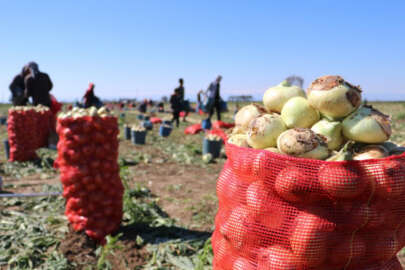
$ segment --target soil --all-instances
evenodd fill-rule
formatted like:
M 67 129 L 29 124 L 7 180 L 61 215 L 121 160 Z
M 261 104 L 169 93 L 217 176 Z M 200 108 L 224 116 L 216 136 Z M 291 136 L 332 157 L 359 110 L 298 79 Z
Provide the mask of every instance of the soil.
M 149 188 L 152 192 L 160 198 L 159 205 L 170 217 L 177 219 L 178 222 L 186 227 L 207 231 L 213 230 L 213 216 L 215 215 L 217 207 L 216 192 L 216 180 L 223 164 L 219 163 L 210 165 L 209 169 L 201 169 L 201 167 L 189 165 L 182 165 L 170 163 L 164 163 L 157 166 L 154 164 L 140 164 L 134 167 L 134 180 L 133 184 L 140 183 Z M 211 222 L 193 222 L 198 214 L 206 214 L 212 217 Z
M 97 244 L 83 233 L 78 233 L 70 230 L 65 239 L 60 245 L 59 249 L 65 256 L 68 260 L 76 265 L 75 268 L 79 270 L 84 269 L 90 265 L 94 266 L 97 265 L 97 258 L 95 251 L 97 248 Z M 137 266 L 143 265 L 147 256 L 147 251 L 143 248 L 139 249 L 124 241 L 121 249 L 114 249 L 114 256 L 110 255 L 106 257 L 111 264 L 112 269 L 133 269 Z

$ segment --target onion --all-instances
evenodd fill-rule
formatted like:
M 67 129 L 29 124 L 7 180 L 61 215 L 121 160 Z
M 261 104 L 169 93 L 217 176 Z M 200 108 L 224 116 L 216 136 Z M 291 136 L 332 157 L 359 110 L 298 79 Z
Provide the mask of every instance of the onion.
M 285 103 L 283 107 L 281 112 L 281 116 L 284 122 L 288 128 L 293 128 L 297 127 L 304 128 L 308 128 L 318 121 L 320 117 L 319 112 L 309 105 L 308 101 L 303 97 L 293 97 Z
M 281 246 L 275 245 L 261 250 L 258 256 L 258 261 L 257 270 L 294 270 L 298 269 L 298 264 L 296 259 L 293 253 L 289 250 Z
M 316 133 L 324 136 L 327 140 L 327 144 L 329 149 L 331 150 L 335 150 L 340 148 L 343 142 L 342 127 L 341 123 L 336 121 L 335 122 L 331 122 L 325 119 L 323 119 L 313 125 L 311 129 L 312 130 Z
M 273 231 L 279 229 L 282 225 L 286 216 L 284 210 L 286 206 L 270 191 L 261 183 L 261 182 L 257 181 L 249 185 L 246 191 L 246 202 L 247 208 L 252 217 L 259 219 L 264 226 L 269 229 Z
M 270 112 L 275 112 L 280 113 L 285 103 L 290 99 L 294 97 L 300 96 L 301 97 L 305 97 L 305 93 L 304 90 L 297 86 L 293 85 L 286 81 L 283 82 L 276 86 L 269 88 L 265 93 L 263 97 L 263 103 L 266 109 Z
M 282 198 L 290 202 L 309 203 L 313 203 L 321 199 L 320 192 L 321 189 L 319 183 L 315 180 L 312 179 L 305 174 L 305 171 L 295 166 L 290 166 L 283 169 L 278 175 L 276 179 L 274 188 L 278 195 Z
M 388 156 L 388 152 L 383 146 L 379 145 L 367 145 L 363 147 L 362 147 L 359 152 L 355 153 L 353 156 L 353 160 L 357 160 L 376 159 L 383 158 Z
M 249 147 L 248 143 L 247 142 L 247 135 L 243 134 L 233 134 L 229 137 L 228 142 L 229 143 L 236 145 L 240 147 Z
M 284 132 L 278 137 L 277 144 L 278 148 L 281 153 L 298 157 L 308 158 L 315 159 L 326 159 L 329 155 L 329 151 L 327 147 L 326 140 L 323 136 L 317 134 L 310 129 L 298 128 L 294 128 L 296 129 L 291 129 Z
M 331 163 L 323 165 L 319 170 L 318 178 L 321 186 L 328 194 L 335 198 L 340 198 L 345 199 L 357 197 L 359 195 L 364 191 L 368 182 L 360 176 L 360 174 L 355 167 L 351 166 L 347 166 L 343 164 L 337 163 Z
M 381 198 L 388 199 L 398 198 L 405 190 L 405 167 L 400 161 L 394 160 L 386 160 L 386 161 L 373 164 L 364 164 L 362 168 L 363 168 L 364 173 L 371 182 L 371 183 L 375 184 L 375 194 Z
M 343 129 L 343 135 L 347 138 L 358 142 L 369 143 L 382 143 L 389 139 L 391 135 L 391 122 L 390 117 L 376 110 L 370 106 L 363 106 L 346 118 L 344 120 L 342 123 Z
M 251 121 L 249 125 L 248 136 L 247 141 L 250 146 L 257 149 L 262 149 L 270 147 L 273 147 L 277 145 L 277 138 L 282 132 L 286 130 L 285 124 L 283 122 L 280 116 L 276 114 L 264 114 L 255 118 Z
M 241 206 L 234 208 L 228 219 L 220 226 L 219 230 L 224 237 L 229 240 L 233 247 L 237 249 L 241 249 L 246 246 L 251 246 L 258 242 L 259 238 L 256 227 L 257 227 L 257 224 L 246 208 L 246 207 Z
M 258 105 L 254 104 L 250 104 L 250 105 L 245 106 L 240 109 L 235 116 L 235 123 L 236 127 L 239 127 L 239 130 L 246 130 L 253 119 L 261 114 L 266 113 L 266 110 L 262 107 Z
M 359 87 L 356 87 L 345 81 L 342 77 L 338 76 L 326 75 L 328 76 L 323 76 L 315 80 L 309 87 L 307 91 L 309 104 L 318 110 L 324 115 L 332 119 L 345 117 L 358 108 L 361 102 L 361 91 Z
M 309 267 L 314 267 L 323 263 L 327 255 L 327 250 L 328 238 L 330 231 L 334 229 L 334 224 L 314 214 L 305 212 L 301 212 L 295 219 L 295 226 L 290 238 L 291 248 L 299 261 Z

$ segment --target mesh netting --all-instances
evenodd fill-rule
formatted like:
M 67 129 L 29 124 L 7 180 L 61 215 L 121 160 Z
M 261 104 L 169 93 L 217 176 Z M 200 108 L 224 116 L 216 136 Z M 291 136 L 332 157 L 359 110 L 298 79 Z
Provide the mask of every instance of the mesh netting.
M 215 222 L 215 231 L 212 239 L 214 254 L 214 269 L 273 270 L 332 269 L 402 269 L 395 255 L 405 244 L 405 155 L 395 156 L 377 160 L 330 162 L 297 158 L 260 150 L 239 147 L 228 143 L 226 149 L 228 159 L 219 177 L 217 184 L 217 194 L 219 201 L 219 209 Z
M 48 142 L 48 137 L 52 127 L 52 112 L 49 110 L 37 111 L 33 109 L 17 110 L 11 108 L 9 112 L 7 129 L 8 133 L 8 138 L 10 146 L 10 156 L 9 161 L 26 161 L 36 159 L 36 150 L 41 147 L 47 146 Z
M 55 166 L 59 168 L 61 181 L 63 185 L 63 195 L 66 199 L 66 206 L 65 213 L 74 230 L 79 231 L 84 230 L 86 234 L 102 243 L 105 241 L 104 237 L 118 229 L 122 219 L 123 195 L 124 188 L 119 175 L 119 167 L 117 162 L 118 154 L 118 128 L 117 119 L 113 117 L 95 117 L 85 116 L 83 117 L 58 119 L 57 131 L 60 138 L 57 148 L 58 156 Z

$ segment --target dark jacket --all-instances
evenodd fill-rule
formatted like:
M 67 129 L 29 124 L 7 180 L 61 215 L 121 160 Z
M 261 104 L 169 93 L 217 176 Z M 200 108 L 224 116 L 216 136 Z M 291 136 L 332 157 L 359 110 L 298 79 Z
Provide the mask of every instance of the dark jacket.
M 176 88 L 175 91 L 176 92 L 180 93 L 179 94 L 179 97 L 182 102 L 184 100 L 184 96 L 185 90 L 183 86 L 180 86 Z
M 24 95 L 24 91 L 25 87 L 24 80 L 22 73 L 17 75 L 16 75 L 10 85 L 9 88 L 12 94 L 12 101 L 14 106 L 25 105 L 26 105 L 27 101 L 27 99 Z
M 179 95 L 173 94 L 170 98 L 170 102 L 172 110 L 176 112 L 177 112 L 181 111 L 182 107 L 181 97 Z
M 47 73 L 38 72 L 35 76 L 31 75 L 29 75 L 25 78 L 26 96 L 27 97 L 32 97 L 33 103 L 35 105 L 41 104 L 42 105 L 50 107 L 51 105 L 51 100 L 49 94 L 53 86 L 53 85 Z

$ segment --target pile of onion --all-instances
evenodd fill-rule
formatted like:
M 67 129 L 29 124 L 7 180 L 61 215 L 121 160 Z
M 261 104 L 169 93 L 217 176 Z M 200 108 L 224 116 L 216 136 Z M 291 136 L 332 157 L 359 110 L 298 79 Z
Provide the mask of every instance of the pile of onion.
M 229 138 L 229 143 L 242 147 L 248 147 L 265 150 L 280 154 L 291 155 L 296 157 L 334 161 L 380 158 L 392 155 L 399 155 L 405 153 L 405 148 L 388 141 L 391 135 L 391 118 L 371 106 L 361 105 L 362 92 L 359 86 L 355 86 L 336 75 L 328 75 L 320 77 L 311 83 L 307 90 L 307 96 L 301 88 L 291 84 L 286 80 L 276 86 L 269 88 L 263 95 L 263 106 L 256 104 L 252 104 L 242 107 L 235 116 L 235 126 Z M 353 150 L 364 144 L 374 146 L 373 154 L 370 148 L 366 148 L 367 152 L 361 153 Z M 386 149 L 384 153 L 377 156 L 373 155 L 380 146 Z

